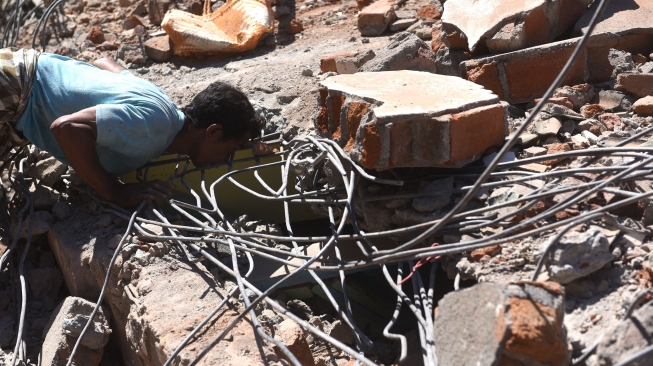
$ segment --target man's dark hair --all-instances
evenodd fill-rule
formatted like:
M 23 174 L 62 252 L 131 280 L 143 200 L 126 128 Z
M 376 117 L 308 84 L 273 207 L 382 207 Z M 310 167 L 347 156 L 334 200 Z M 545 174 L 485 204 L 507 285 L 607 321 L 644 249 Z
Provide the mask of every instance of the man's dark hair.
M 265 120 L 257 115 L 253 107 L 245 94 L 230 84 L 218 81 L 211 84 L 206 88 L 195 96 L 189 105 L 185 106 L 182 110 L 190 122 L 196 126 L 204 129 L 212 124 L 220 124 L 223 129 L 224 139 L 240 139 L 249 131 L 252 138 L 259 137 L 262 129 L 265 125 Z

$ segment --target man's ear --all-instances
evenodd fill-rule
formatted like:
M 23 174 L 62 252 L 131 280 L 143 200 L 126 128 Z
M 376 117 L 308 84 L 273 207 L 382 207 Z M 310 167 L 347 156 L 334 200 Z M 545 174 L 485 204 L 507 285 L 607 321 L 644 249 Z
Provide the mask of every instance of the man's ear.
M 206 135 L 208 139 L 215 142 L 219 141 L 223 139 L 224 133 L 222 125 L 218 124 L 212 124 L 206 128 Z

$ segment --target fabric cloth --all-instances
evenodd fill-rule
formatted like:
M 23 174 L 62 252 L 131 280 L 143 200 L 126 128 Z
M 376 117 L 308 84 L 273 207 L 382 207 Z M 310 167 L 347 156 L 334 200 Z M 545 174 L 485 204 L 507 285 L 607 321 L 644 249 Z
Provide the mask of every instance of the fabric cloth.
M 24 112 L 27 106 L 36 72 L 37 66 L 37 61 L 40 53 L 33 50 L 27 50 L 11 48 L 0 49 L 0 158 L 14 146 L 21 146 L 27 144 L 29 141 L 23 138 L 16 133 L 14 129 L 14 125 Z
M 39 148 L 47 151 L 64 164 L 70 165 L 58 143 L 50 129 L 50 125 L 59 117 L 71 114 L 90 107 L 96 107 L 97 138 L 96 145 L 101 165 L 110 173 L 123 174 L 139 167 L 151 160 L 160 156 L 170 144 L 184 123 L 184 115 L 170 99 L 154 84 L 134 76 L 126 70 L 118 74 L 98 69 L 91 65 L 58 55 L 43 53 L 40 57 L 29 103 L 25 112 L 16 125 L 16 130 L 20 131 Z

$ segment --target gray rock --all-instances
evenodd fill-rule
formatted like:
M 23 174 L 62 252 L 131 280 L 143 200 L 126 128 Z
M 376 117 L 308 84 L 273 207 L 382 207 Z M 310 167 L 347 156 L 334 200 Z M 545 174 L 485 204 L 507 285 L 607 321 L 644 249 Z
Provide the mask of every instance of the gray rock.
M 383 49 L 377 52 L 376 57 L 366 63 L 359 68 L 359 72 L 389 71 L 402 70 L 406 70 L 423 71 L 436 73 L 435 56 L 430 47 L 430 46 L 416 36 L 410 33 L 403 32 L 397 34 L 395 38 Z
M 589 131 L 582 131 L 581 134 L 584 137 L 588 140 L 591 145 L 596 145 L 598 142 L 598 137 Z
M 348 344 L 352 344 L 354 341 L 354 336 L 352 331 L 350 327 L 344 324 L 339 320 L 333 321 L 333 323 L 326 325 L 324 330 L 327 334 L 336 339 L 344 343 Z
M 408 28 L 416 22 L 418 22 L 416 18 L 401 18 L 393 22 L 390 26 L 390 30 L 394 32 Z
M 612 253 L 609 248 L 610 244 L 606 235 L 596 228 L 592 227 L 583 233 L 573 232 L 568 233 L 558 242 L 553 251 L 553 258 L 548 268 L 550 280 L 563 284 L 566 284 L 595 272 L 613 259 Z
M 302 301 L 295 299 L 296 300 L 291 300 L 287 302 L 287 307 L 291 312 L 299 317 L 304 320 L 308 320 L 313 316 L 313 312 L 311 308 Z
M 617 75 L 621 73 L 632 72 L 637 71 L 636 66 L 633 61 L 631 53 L 614 49 L 610 49 L 608 59 L 613 68 L 612 78 L 616 78 Z
M 61 175 L 65 174 L 68 168 L 67 166 L 57 160 L 53 156 L 44 160 L 39 160 L 36 164 L 31 166 L 27 171 L 27 175 L 33 178 L 39 179 L 42 183 L 48 186 L 54 185 L 61 177 Z
M 618 323 L 610 329 L 606 329 L 605 336 L 601 340 L 596 351 L 599 365 L 613 365 L 619 363 L 626 358 L 643 349 L 650 346 L 650 334 L 653 334 L 653 306 L 644 306 L 634 312 L 632 316 Z M 641 357 L 628 365 L 653 365 L 653 354 L 649 354 Z
M 53 311 L 48 323 L 43 330 L 44 340 L 42 348 L 42 365 L 60 365 L 66 363 L 81 331 L 85 324 L 85 320 L 92 312 L 95 304 L 78 297 L 68 297 Z M 94 317 L 94 325 L 89 328 L 82 339 L 81 346 L 77 351 L 74 360 L 74 364 L 93 365 L 98 363 L 102 357 L 103 349 L 107 342 L 111 331 L 108 317 L 110 313 L 102 306 Z
M 624 94 L 622 92 L 610 90 L 601 90 L 598 95 L 598 104 L 606 110 L 614 110 L 618 109 L 621 105 L 624 98 Z
M 423 40 L 427 40 L 427 41 L 432 39 L 432 31 L 430 27 L 425 27 L 415 30 L 415 35 L 421 39 Z
M 289 93 L 281 93 L 276 95 L 276 98 L 278 103 L 283 105 L 291 103 L 298 96 L 297 94 Z
M 562 126 L 560 130 L 560 133 L 573 133 L 576 127 L 576 123 L 572 120 L 565 120 L 562 124 Z
M 440 209 L 450 204 L 453 187 L 454 177 L 449 177 L 449 178 L 433 181 L 424 188 L 424 193 L 435 194 L 437 195 L 425 197 L 414 198 L 412 204 L 414 209 L 420 212 L 432 212 L 438 209 Z
M 395 12 L 398 19 L 408 19 L 415 18 L 417 14 L 417 11 L 413 10 L 398 10 Z
M 553 97 L 557 98 L 564 97 L 568 98 L 571 102 L 575 109 L 577 110 L 582 106 L 590 102 L 595 94 L 593 88 L 590 87 L 587 91 L 583 92 L 572 88 L 567 86 L 561 87 L 555 90 Z
M 81 344 L 91 349 L 99 349 L 104 347 L 108 342 L 111 331 L 108 327 L 101 322 L 94 320 L 92 326 L 87 331 L 82 339 Z M 64 318 L 61 325 L 66 335 L 71 337 L 78 338 L 89 319 L 89 316 L 80 314 L 76 314 L 71 318 Z
M 60 221 L 63 220 L 70 215 L 70 208 L 68 204 L 64 202 L 60 201 L 58 201 L 58 202 L 54 204 L 51 211 L 56 220 Z
M 306 76 L 309 77 L 313 76 L 313 71 L 311 69 L 307 68 L 306 68 L 301 71 L 302 76 Z
M 594 125 L 598 125 L 599 124 L 598 120 L 594 119 L 588 119 L 580 122 L 576 125 L 575 130 L 576 131 L 578 132 L 587 131 Z
M 459 50 L 451 50 L 445 46 L 441 46 L 436 53 L 436 57 L 435 61 L 438 74 L 460 77 L 460 70 L 459 66 L 461 62 L 468 60 L 469 58 L 465 53 L 465 51 Z
M 128 43 L 122 43 L 116 52 L 115 59 L 122 60 L 126 63 L 139 64 L 144 64 L 146 61 L 146 56 L 143 48 L 140 44 Z
M 561 130 L 562 124 L 560 120 L 556 117 L 552 117 L 547 119 L 537 121 L 535 125 L 535 133 L 540 136 L 555 135 Z

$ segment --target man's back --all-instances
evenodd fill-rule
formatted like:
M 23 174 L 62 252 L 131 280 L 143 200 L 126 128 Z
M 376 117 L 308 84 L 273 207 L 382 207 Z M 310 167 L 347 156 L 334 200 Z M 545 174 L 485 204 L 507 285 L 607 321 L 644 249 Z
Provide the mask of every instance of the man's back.
M 163 92 L 151 83 L 133 76 L 127 71 L 117 74 L 102 70 L 90 65 L 57 55 L 43 54 L 39 58 L 36 77 L 27 108 L 15 127 L 38 147 L 47 151 L 64 163 L 69 164 L 50 129 L 50 125 L 58 118 L 91 107 L 97 107 L 97 149 L 101 164 L 108 172 L 121 174 L 138 167 L 150 160 L 159 156 L 170 144 L 184 123 L 184 116 Z

